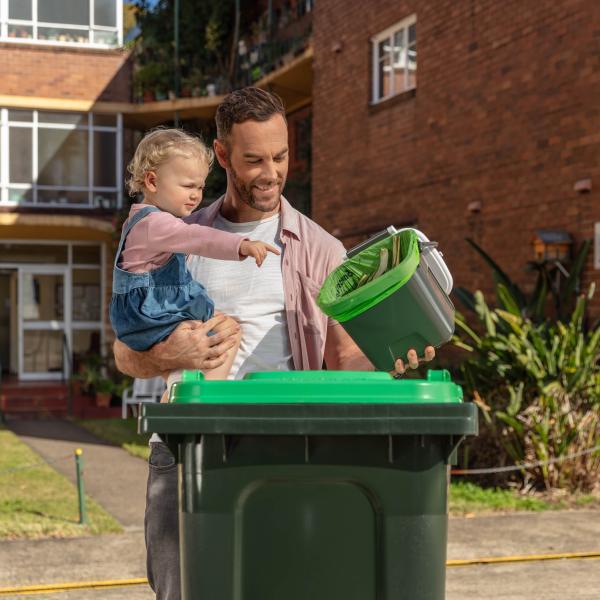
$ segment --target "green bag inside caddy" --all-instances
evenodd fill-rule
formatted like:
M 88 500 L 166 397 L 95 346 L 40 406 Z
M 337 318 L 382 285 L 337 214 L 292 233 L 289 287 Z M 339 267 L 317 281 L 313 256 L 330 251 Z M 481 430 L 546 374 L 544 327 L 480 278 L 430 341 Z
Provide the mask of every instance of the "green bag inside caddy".
M 405 358 L 409 349 L 414 348 L 421 357 L 426 346 L 438 347 L 450 340 L 454 330 L 454 307 L 449 297 L 452 286 L 452 278 L 434 242 L 430 242 L 424 234 L 414 229 L 397 230 L 392 226 L 347 252 L 348 258 L 327 277 L 318 295 L 317 302 L 323 312 L 341 324 L 377 369 L 391 371 L 396 358 Z

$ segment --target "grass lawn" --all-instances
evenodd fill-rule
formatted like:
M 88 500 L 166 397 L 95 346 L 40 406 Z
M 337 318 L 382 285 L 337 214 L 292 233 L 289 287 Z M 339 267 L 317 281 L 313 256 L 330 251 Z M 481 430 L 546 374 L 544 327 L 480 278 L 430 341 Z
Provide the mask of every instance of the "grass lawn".
M 58 473 L 48 465 L 32 450 L 10 431 L 0 424 L 0 539 L 23 539 L 75 537 L 111 532 L 121 532 L 122 528 L 112 517 L 90 498 L 86 496 L 86 507 L 90 525 L 79 525 L 78 499 L 76 487 L 62 475 Z
M 149 453 L 148 442 L 151 434 L 145 434 L 141 435 L 137 433 L 137 419 L 133 418 L 124 419 L 118 418 L 111 418 L 109 419 L 76 419 L 75 423 L 91 432 L 98 437 L 114 444 L 120 446 L 134 456 L 147 460 Z
M 461 515 L 480 512 L 538 511 L 566 508 L 559 502 L 550 502 L 544 499 L 533 496 L 524 496 L 513 490 L 494 488 L 483 488 L 470 482 L 452 482 L 450 489 L 449 508 L 451 514 Z

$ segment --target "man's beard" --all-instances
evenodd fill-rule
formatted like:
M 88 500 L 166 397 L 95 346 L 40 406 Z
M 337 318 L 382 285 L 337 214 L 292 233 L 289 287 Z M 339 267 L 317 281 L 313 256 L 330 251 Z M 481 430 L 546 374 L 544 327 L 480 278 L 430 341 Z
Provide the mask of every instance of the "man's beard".
M 254 183 L 252 183 L 245 185 L 238 176 L 236 172 L 230 164 L 229 169 L 232 184 L 238 197 L 246 204 L 252 208 L 261 212 L 270 212 L 276 209 L 279 203 L 282 190 L 282 186 L 280 181 L 277 182 L 278 191 L 275 199 L 266 201 L 257 200 L 254 195 L 253 190 Z

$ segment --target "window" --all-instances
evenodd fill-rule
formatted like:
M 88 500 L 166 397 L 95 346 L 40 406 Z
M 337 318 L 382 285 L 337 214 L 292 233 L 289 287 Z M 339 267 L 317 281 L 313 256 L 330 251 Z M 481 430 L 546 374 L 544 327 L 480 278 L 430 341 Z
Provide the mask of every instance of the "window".
M 63 205 L 71 207 L 92 207 L 113 208 L 117 206 L 121 193 L 121 166 L 122 120 L 121 115 L 112 115 L 0 109 L 1 136 L 0 153 L 3 159 L 0 163 L 0 205 Z
M 417 52 L 416 47 L 416 16 L 413 15 L 372 38 L 372 103 L 376 103 L 416 87 Z
M 1 31 L 0 38 L 6 41 L 35 41 L 54 44 L 79 44 L 86 45 L 115 46 L 122 43 L 122 22 L 123 0 L 0 0 Z

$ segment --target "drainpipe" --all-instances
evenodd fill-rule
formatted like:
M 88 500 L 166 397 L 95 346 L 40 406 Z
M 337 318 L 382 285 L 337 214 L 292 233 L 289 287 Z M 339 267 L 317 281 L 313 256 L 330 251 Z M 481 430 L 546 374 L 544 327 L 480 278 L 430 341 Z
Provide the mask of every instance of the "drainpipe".
M 179 24 L 180 0 L 174 0 L 174 85 L 175 99 L 178 99 L 180 95 L 180 69 L 179 48 L 180 44 L 179 35 Z M 174 122 L 176 128 L 180 126 L 178 110 L 174 112 Z
M 234 31 L 230 57 L 230 69 L 229 78 L 231 86 L 234 86 L 237 73 L 236 74 L 236 69 L 238 50 L 240 20 L 240 0 L 235 0 L 235 12 Z

